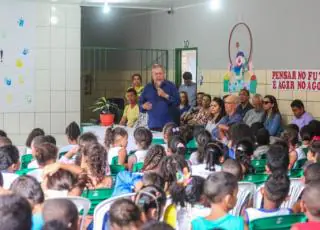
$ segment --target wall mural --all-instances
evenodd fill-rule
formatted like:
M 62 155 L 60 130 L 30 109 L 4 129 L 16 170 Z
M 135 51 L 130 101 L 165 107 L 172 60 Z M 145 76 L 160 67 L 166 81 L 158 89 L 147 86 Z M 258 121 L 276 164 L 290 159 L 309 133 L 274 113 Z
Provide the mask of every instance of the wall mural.
M 256 94 L 257 84 L 257 80 L 256 76 L 253 71 L 252 58 L 252 47 L 253 43 L 252 34 L 250 29 L 248 25 L 244 23 L 237 23 L 232 29 L 229 38 L 229 47 L 228 45 L 229 61 L 228 71 L 225 75 L 223 81 L 223 91 L 229 93 L 239 92 L 241 89 L 245 88 L 249 90 L 251 94 Z M 236 40 L 235 45 L 233 40 Z M 239 40 L 242 40 L 240 45 Z M 244 43 L 243 47 L 240 46 Z

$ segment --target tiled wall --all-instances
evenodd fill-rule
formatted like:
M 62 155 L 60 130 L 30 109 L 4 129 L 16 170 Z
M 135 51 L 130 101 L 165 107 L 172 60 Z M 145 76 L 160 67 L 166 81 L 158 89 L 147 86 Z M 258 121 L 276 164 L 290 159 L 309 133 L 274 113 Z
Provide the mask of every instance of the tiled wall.
M 255 70 L 258 82 L 257 92 L 263 96 L 269 94 L 273 95 L 277 98 L 279 105 L 280 111 L 283 116 L 283 120 L 286 122 L 290 122 L 293 117 L 291 109 L 290 104 L 293 99 L 299 99 L 303 101 L 305 105 L 305 109 L 312 114 L 315 118 L 320 119 L 320 111 L 317 106 L 320 102 L 320 92 L 293 91 L 291 90 L 286 91 L 284 90 L 272 89 L 271 84 L 272 75 L 271 77 L 271 71 L 265 70 Z M 219 96 L 223 95 L 223 87 L 222 80 L 223 82 L 223 77 L 226 73 L 226 70 L 203 70 L 202 73 L 204 77 L 203 85 L 198 86 L 198 91 L 202 91 L 210 94 L 213 96 Z
M 37 3 L 37 23 L 36 46 L 34 50 L 36 54 L 35 67 L 35 77 L 36 87 L 35 95 L 36 104 L 34 112 L 26 113 L 8 113 L 0 114 L 0 129 L 4 129 L 9 135 L 16 145 L 23 145 L 28 134 L 33 128 L 38 127 L 43 128 L 47 134 L 51 134 L 55 136 L 59 145 L 65 144 L 64 130 L 67 124 L 72 121 L 80 122 L 80 59 L 81 11 L 80 6 L 72 5 L 55 5 Z M 51 17 L 54 13 L 58 20 L 57 24 L 53 25 L 51 22 Z

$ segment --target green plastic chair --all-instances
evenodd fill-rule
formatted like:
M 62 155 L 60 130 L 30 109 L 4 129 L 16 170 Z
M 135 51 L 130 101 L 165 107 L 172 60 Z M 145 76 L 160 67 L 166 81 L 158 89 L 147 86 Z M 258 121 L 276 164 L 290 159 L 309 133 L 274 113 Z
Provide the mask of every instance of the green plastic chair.
M 111 165 L 118 165 L 118 156 L 116 156 L 112 158 L 112 162 Z
M 261 173 L 265 172 L 266 160 L 267 159 L 262 159 L 258 160 L 253 160 L 252 159 L 251 164 L 255 169 L 256 173 Z
M 249 174 L 245 176 L 243 180 L 245 182 L 250 182 L 256 184 L 257 186 L 262 184 L 268 179 L 269 175 L 265 174 Z
M 152 142 L 153 145 L 160 145 L 165 144 L 164 139 L 153 139 Z
M 100 203 L 105 200 L 110 198 L 112 195 L 114 188 L 104 188 L 102 189 L 88 190 L 84 190 L 81 196 L 90 200 L 91 201 L 91 205 L 88 215 L 93 215 L 95 207 Z
M 301 169 L 306 162 L 307 160 L 307 158 L 303 159 L 301 159 L 297 161 L 294 165 L 293 169 Z
M 15 174 L 20 175 L 18 176 L 23 176 L 28 174 L 30 172 L 36 169 L 37 168 L 24 168 L 26 169 L 21 169 L 15 172 Z
M 30 164 L 33 158 L 32 154 L 26 154 L 22 156 L 21 159 L 21 164 L 20 168 L 21 170 L 23 169 L 27 169 L 29 162 Z
M 289 173 L 289 177 L 292 178 L 299 178 L 303 176 L 304 174 L 304 170 L 302 169 L 292 169 Z
M 186 147 L 189 149 L 197 149 L 197 144 L 195 139 L 193 139 L 189 142 L 188 142 Z
M 62 152 L 60 153 L 59 154 L 59 159 L 67 153 L 68 152 Z
M 114 175 L 118 174 L 118 173 L 126 170 L 125 167 L 126 166 L 120 165 L 112 165 L 114 164 L 110 165 L 111 174 Z
M 135 172 L 140 172 L 142 169 L 144 164 L 142 163 L 144 162 L 138 162 L 140 163 L 135 163 L 133 166 L 132 171 Z
M 249 223 L 249 229 L 252 230 L 268 230 L 272 229 L 275 230 L 290 230 L 291 226 L 296 223 L 306 222 L 306 216 L 303 214 L 294 214 L 292 215 L 285 215 L 273 217 L 262 218 L 254 220 Z
M 302 151 L 305 153 L 306 157 L 309 151 L 309 148 L 308 147 L 304 147 L 303 149 L 302 147 Z

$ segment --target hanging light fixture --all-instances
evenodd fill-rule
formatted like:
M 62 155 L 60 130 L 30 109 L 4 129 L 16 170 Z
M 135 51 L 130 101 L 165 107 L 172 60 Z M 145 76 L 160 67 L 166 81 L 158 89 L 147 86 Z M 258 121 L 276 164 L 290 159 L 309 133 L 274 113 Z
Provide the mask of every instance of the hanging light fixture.
M 215 11 L 220 9 L 221 7 L 221 0 L 211 0 L 210 4 L 210 8 Z
M 107 0 L 104 2 L 103 10 L 103 14 L 104 13 L 106 14 L 110 12 L 110 7 Z

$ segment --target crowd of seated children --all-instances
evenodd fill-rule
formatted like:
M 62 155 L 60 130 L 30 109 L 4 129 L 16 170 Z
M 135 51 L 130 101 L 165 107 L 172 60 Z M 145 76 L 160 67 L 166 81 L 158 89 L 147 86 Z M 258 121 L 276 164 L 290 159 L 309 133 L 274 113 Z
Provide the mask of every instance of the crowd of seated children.
M 127 156 L 127 152 L 126 148 L 128 144 L 128 135 L 127 131 L 123 128 L 122 127 L 118 127 L 114 128 L 111 127 L 106 130 L 105 137 L 105 148 L 107 149 L 108 153 L 107 155 L 108 163 L 111 164 L 114 157 L 118 157 L 118 164 L 120 165 L 124 165 L 126 161 Z
M 235 206 L 237 200 L 238 184 L 237 178 L 231 174 L 226 172 L 215 172 L 208 176 L 204 183 L 204 194 L 208 200 L 211 207 L 211 211 L 209 215 L 205 217 L 199 217 L 193 220 L 192 221 L 192 230 L 213 229 L 228 229 L 241 230 L 245 229 L 245 225 L 243 219 L 240 217 L 233 216 L 227 213 Z
M 268 150 L 269 150 L 270 138 L 269 132 L 264 128 L 262 128 L 258 130 L 255 136 L 256 142 L 256 147 L 252 156 L 252 159 L 256 159 L 259 160 L 263 158 Z
M 18 178 L 11 184 L 10 190 L 17 195 L 18 195 L 27 199 L 31 207 L 32 211 L 32 230 L 41 230 L 43 225 L 44 225 L 44 221 L 42 215 L 42 206 L 44 202 L 44 194 L 42 188 L 41 190 L 41 185 L 34 177 L 28 176 L 22 176 Z
M 81 134 L 81 131 L 79 126 L 76 122 L 72 122 L 66 127 L 65 134 L 67 138 L 68 143 L 69 144 L 59 149 L 59 153 L 68 152 L 72 149 L 76 147 L 77 147 L 78 143 L 78 139 Z
M 173 226 L 176 230 L 190 229 L 191 225 L 191 220 L 199 216 L 206 216 L 210 213 L 210 209 L 206 207 L 205 200 L 203 194 L 203 187 L 205 179 L 201 177 L 197 176 L 190 176 L 192 177 L 186 178 L 182 181 L 178 181 L 173 184 L 170 188 L 170 192 L 172 203 L 174 206 L 171 211 L 169 206 L 166 215 L 165 220 Z
M 184 157 L 186 153 L 186 144 L 183 138 L 179 136 L 172 136 L 169 140 L 168 142 L 167 155 L 171 155 L 175 154 L 180 155 Z
M 84 147 L 92 144 L 98 142 L 98 140 L 96 136 L 92 133 L 91 132 L 87 132 L 80 135 L 80 137 L 78 139 L 78 144 L 71 149 L 65 154 L 60 157 L 59 161 L 66 164 L 76 164 L 80 166 L 81 162 L 81 151 Z
M 18 218 L 29 218 L 25 222 L 29 228 L 20 227 L 16 229 L 78 229 L 78 212 L 72 202 L 66 201 L 65 197 L 83 195 L 89 190 L 109 189 L 113 197 L 123 194 L 136 193 L 131 199 L 117 200 L 103 217 L 104 229 L 146 229 L 150 226 L 162 226 L 166 229 L 233 229 L 245 229 L 255 220 L 269 216 L 288 215 L 294 212 L 304 212 L 315 226 L 319 220 L 315 211 L 319 206 L 315 200 L 313 207 L 309 200 L 317 194 L 315 190 L 320 180 L 319 154 L 320 150 L 320 122 L 314 121 L 298 130 L 296 125 L 289 125 L 282 133 L 281 118 L 275 97 L 267 95 L 264 99 L 265 123 L 253 123 L 250 128 L 247 124 L 232 121 L 237 105 L 232 103 L 238 100 L 230 95 L 225 98 L 226 104 L 218 100 L 212 101 L 216 108 L 211 108 L 212 123 L 210 129 L 222 120 L 223 107 L 227 106 L 228 122 L 224 121 L 227 128 L 221 137 L 215 138 L 214 133 L 205 128 L 206 124 L 187 125 L 179 126 L 174 123 L 167 123 L 163 130 L 163 145 L 152 145 L 153 136 L 151 131 L 142 127 L 136 128 L 133 135 L 137 148 L 131 155 L 127 154 L 128 132 L 122 127 L 110 128 L 106 130 L 104 147 L 98 143 L 97 137 L 92 133 L 85 133 L 80 136 L 79 126 L 73 122 L 67 127 L 66 132 L 69 145 L 62 148 L 66 153 L 60 156 L 54 137 L 47 135 L 40 129 L 34 129 L 28 136 L 28 153 L 34 155 L 34 160 L 29 166 L 30 170 L 25 177 L 14 173 L 20 168 L 19 152 L 8 137 L 0 137 L 0 161 L 2 181 L 0 176 L 0 214 L 6 207 L 8 213 L 15 208 L 10 202 L 18 202 L 27 213 Z M 252 206 L 252 201 L 247 202 L 241 209 L 245 210 L 243 217 L 229 214 L 237 203 L 238 182 L 257 173 L 252 164 L 252 159 L 259 160 L 266 163 L 264 172 L 258 172 L 269 178 L 255 191 L 262 197 L 261 203 Z M 306 187 L 296 204 L 292 207 L 281 209 L 281 205 L 288 197 L 290 186 L 289 178 L 300 159 L 306 158 L 303 148 L 308 149 L 303 179 Z M 197 147 L 188 161 L 189 143 L 194 137 Z M 114 164 L 121 165 L 124 171 L 110 175 Z M 136 163 L 143 163 L 142 169 L 137 172 L 133 169 Z M 199 110 L 203 112 L 206 97 L 204 95 Z M 172 226 L 159 224 L 159 220 L 164 220 Z M 292 228 L 303 229 L 305 225 L 297 225 Z M 8 226 L 9 221 L 3 224 L 8 229 L 15 229 Z M 15 221 L 15 217 L 9 216 L 10 221 Z M 269 136 L 279 136 L 279 139 L 273 139 Z M 299 144 L 299 134 L 303 143 Z M 26 203 L 30 208 L 23 207 Z M 8 201 L 3 200 L 4 195 Z
M 189 160 L 190 161 L 192 165 L 202 164 L 204 163 L 205 153 L 205 149 L 207 145 L 212 139 L 212 137 L 209 131 L 205 130 L 203 130 L 199 132 L 195 138 L 197 145 L 197 151 L 192 153 Z
M 79 220 L 78 212 L 77 208 L 73 202 L 69 200 L 65 199 L 58 198 L 54 199 L 46 200 L 43 206 L 43 211 L 42 213 L 45 224 L 44 229 L 48 229 L 50 227 L 54 229 L 57 229 L 62 230 L 59 228 L 61 225 L 62 228 L 70 230 L 78 230 L 79 228 L 78 224 Z
M 315 140 L 317 141 L 312 141 L 308 151 L 307 156 L 308 161 L 316 163 L 314 162 L 320 162 L 320 140 Z
M 142 127 L 138 127 L 140 128 L 135 129 L 134 133 L 134 137 L 137 148 L 137 149 L 128 159 L 128 167 L 129 171 L 132 171 L 133 166 L 135 163 L 139 163 L 144 162 L 144 160 L 147 154 L 147 152 L 152 142 L 152 135 L 151 131 L 146 128 Z
M 238 181 L 241 181 L 243 178 L 243 170 L 241 164 L 240 165 L 239 161 L 232 159 L 228 158 L 222 165 L 222 171 L 230 173 L 236 177 Z
M 291 128 L 288 128 L 284 130 L 284 131 L 281 135 L 282 139 L 288 144 L 289 150 L 289 170 L 293 168 L 298 160 L 307 158 L 302 150 L 302 149 L 297 146 L 299 141 L 299 135 L 297 131 L 295 129 Z
M 11 145 L 5 145 L 7 146 L 0 147 L 0 170 L 2 174 L 3 180 L 3 188 L 8 190 L 12 183 L 18 176 L 18 175 L 14 173 L 18 170 L 19 170 L 20 164 L 19 152 L 17 148 L 15 146 Z
M 319 229 L 320 227 L 320 212 L 319 214 L 320 207 L 320 203 L 319 199 L 320 193 L 320 182 L 318 179 L 317 181 L 309 183 L 305 188 L 303 191 L 302 199 L 301 200 L 301 208 L 302 210 L 305 214 L 308 219 L 308 223 L 299 223 L 294 225 L 291 229 L 294 230 L 312 230 Z
M 193 175 L 197 175 L 205 178 L 211 173 L 217 171 L 221 171 L 221 166 L 223 163 L 228 157 L 225 152 L 219 144 L 215 142 L 211 142 L 206 145 L 205 150 L 205 158 L 202 164 L 193 165 L 191 166 L 192 172 Z
M 270 217 L 274 216 L 291 214 L 291 210 L 287 208 L 280 208 L 281 204 L 287 197 L 289 192 L 290 186 L 290 181 L 287 175 L 283 174 L 280 170 L 271 174 L 267 181 L 264 183 L 264 187 L 259 190 L 263 197 L 262 202 L 263 203 L 261 208 L 250 208 L 246 209 L 244 218 L 247 224 L 252 221 L 259 218 Z
M 44 136 L 45 134 L 45 133 L 42 129 L 38 128 L 36 128 L 32 130 L 29 134 L 26 140 L 25 146 L 27 147 L 26 152 L 26 154 L 30 154 L 32 153 L 31 146 L 33 139 L 37 136 Z

